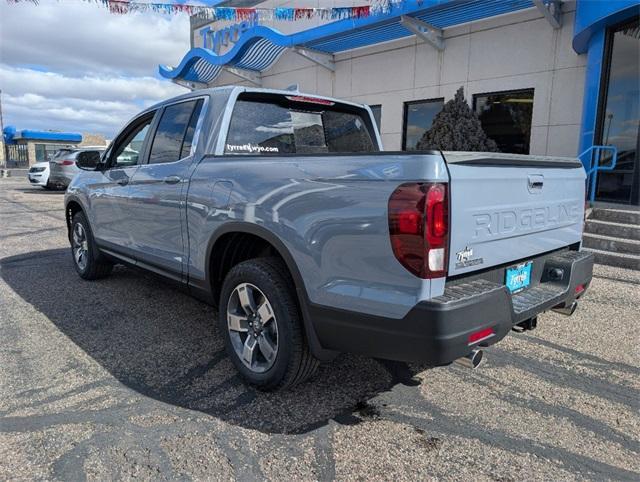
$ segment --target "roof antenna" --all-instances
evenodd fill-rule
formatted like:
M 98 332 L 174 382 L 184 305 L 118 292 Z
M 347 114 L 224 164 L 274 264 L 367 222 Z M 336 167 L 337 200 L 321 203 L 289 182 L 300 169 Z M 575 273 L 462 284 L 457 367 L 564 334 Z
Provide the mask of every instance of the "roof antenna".
M 292 84 L 286 87 L 285 90 L 287 91 L 291 91 L 298 92 L 299 90 L 299 86 L 296 82 L 296 84 Z

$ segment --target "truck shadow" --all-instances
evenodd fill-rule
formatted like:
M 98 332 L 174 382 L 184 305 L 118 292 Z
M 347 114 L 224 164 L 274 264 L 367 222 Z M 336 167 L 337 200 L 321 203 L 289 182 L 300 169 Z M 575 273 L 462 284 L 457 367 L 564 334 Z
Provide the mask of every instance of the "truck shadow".
M 14 190 L 18 192 L 47 196 L 64 196 L 65 192 L 65 189 L 45 189 L 40 186 L 30 186 L 22 188 L 15 188 Z
M 312 380 L 290 391 L 275 394 L 258 392 L 243 383 L 226 356 L 217 323 L 215 310 L 148 274 L 124 267 L 116 267 L 109 278 L 95 282 L 82 281 L 75 272 L 67 248 L 27 253 L 0 260 L 0 273 L 5 282 L 23 299 L 45 315 L 63 333 L 124 385 L 148 397 L 184 408 L 200 411 L 228 422 L 267 433 L 305 433 L 325 424 L 332 419 L 344 424 L 355 424 L 370 415 L 367 400 L 397 384 L 416 385 L 415 372 L 427 367 L 411 367 L 407 364 L 377 361 L 346 354 L 322 367 Z

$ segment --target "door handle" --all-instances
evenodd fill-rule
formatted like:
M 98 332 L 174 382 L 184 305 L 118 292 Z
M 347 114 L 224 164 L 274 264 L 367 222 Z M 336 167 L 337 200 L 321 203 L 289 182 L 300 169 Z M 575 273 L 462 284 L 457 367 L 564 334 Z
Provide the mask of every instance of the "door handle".
M 535 194 L 539 193 L 542 189 L 544 184 L 544 179 L 543 175 L 528 175 L 528 189 L 530 193 Z
M 124 178 L 116 180 L 116 183 L 121 186 L 126 186 L 128 183 L 129 182 L 128 178 Z
M 181 180 L 182 179 L 178 176 L 169 176 L 164 178 L 164 182 L 168 184 L 175 184 L 180 182 Z

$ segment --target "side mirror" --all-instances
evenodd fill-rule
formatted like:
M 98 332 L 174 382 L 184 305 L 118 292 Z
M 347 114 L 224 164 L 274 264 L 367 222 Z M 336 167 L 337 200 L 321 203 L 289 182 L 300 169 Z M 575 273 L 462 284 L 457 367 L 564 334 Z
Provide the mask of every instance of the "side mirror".
M 96 170 L 100 163 L 101 157 L 101 151 L 82 151 L 77 155 L 76 162 L 76 166 L 84 170 Z

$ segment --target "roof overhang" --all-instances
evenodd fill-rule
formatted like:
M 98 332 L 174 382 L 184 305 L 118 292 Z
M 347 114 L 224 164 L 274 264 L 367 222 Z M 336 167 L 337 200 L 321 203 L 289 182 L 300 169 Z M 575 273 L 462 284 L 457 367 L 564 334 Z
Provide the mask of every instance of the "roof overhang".
M 32 130 L 22 130 L 17 132 L 11 137 L 15 140 L 38 140 L 54 142 L 77 143 L 82 142 L 82 135 L 78 133 L 56 132 Z
M 427 40 L 438 49 L 445 49 L 441 30 L 470 22 L 528 9 L 535 8 L 534 0 L 408 0 L 399 5 L 393 5 L 388 13 L 361 18 L 340 20 L 289 35 L 285 35 L 270 27 L 256 26 L 242 33 L 231 50 L 220 55 L 209 49 L 193 48 L 185 56 L 177 67 L 159 66 L 160 76 L 177 82 L 195 87 L 202 85 L 211 85 L 224 69 L 234 69 L 234 74 L 247 74 L 253 83 L 259 83 L 259 74 L 272 66 L 287 49 L 293 50 L 318 64 L 331 68 L 334 54 L 417 35 Z
M 606 2 L 590 2 L 582 1 L 577 4 L 576 18 L 574 26 L 574 36 L 572 44 L 575 51 L 579 54 L 587 53 L 589 49 L 589 44 L 592 36 L 598 32 L 602 31 L 608 27 L 625 21 L 636 16 L 640 15 L 640 3 L 636 0 L 613 0 Z

